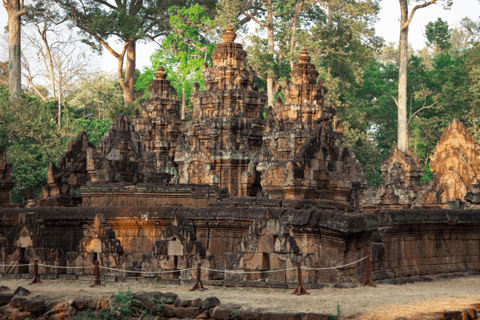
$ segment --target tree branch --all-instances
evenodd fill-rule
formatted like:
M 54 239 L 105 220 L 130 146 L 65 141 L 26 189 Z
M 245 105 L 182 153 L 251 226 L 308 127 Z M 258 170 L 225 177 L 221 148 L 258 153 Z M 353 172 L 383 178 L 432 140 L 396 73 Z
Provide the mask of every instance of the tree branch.
M 267 24 L 258 20 L 251 14 L 245 12 L 241 12 L 243 15 L 253 20 L 258 24 L 262 26 L 267 27 Z
M 402 30 L 405 30 L 409 25 L 412 20 L 415 13 L 418 9 L 421 9 L 429 6 L 437 2 L 437 0 L 430 0 L 430 1 L 423 3 L 425 4 L 417 5 L 413 8 L 407 21 L 405 21 L 402 25 Z
M 397 99 L 395 99 L 395 97 L 388 93 L 380 87 L 376 85 L 376 83 L 372 80 L 370 78 L 370 82 L 372 82 L 372 84 L 383 92 L 387 95 L 391 97 L 394 101 L 397 107 L 399 106 L 398 103 Z
M 439 102 L 437 101 L 432 104 L 428 106 L 425 106 L 421 108 L 411 115 L 409 121 L 407 122 L 407 126 L 408 125 L 416 114 L 422 110 L 432 108 Z
M 95 1 L 104 5 L 114 10 L 116 10 L 119 8 L 117 7 L 116 7 L 105 1 L 101 0 L 95 0 Z

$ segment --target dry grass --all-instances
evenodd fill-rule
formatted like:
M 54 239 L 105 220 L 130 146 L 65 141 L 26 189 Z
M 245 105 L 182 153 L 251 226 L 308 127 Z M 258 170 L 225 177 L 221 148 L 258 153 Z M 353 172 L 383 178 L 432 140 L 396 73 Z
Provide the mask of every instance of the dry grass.
M 191 286 L 181 285 L 168 285 L 159 283 L 137 282 L 128 282 L 108 283 L 103 287 L 89 288 L 91 282 L 72 280 L 45 280 L 39 285 L 27 285 L 29 281 L 24 279 L 18 280 L 0 278 L 0 285 L 8 286 L 12 291 L 18 286 L 24 286 L 35 294 L 49 295 L 57 299 L 68 300 L 79 296 L 88 297 L 116 293 L 120 291 L 151 291 L 174 292 L 182 299 L 192 299 L 216 296 L 225 304 L 234 304 L 251 309 L 263 309 L 278 312 L 284 311 L 297 312 L 316 312 L 336 315 L 338 305 L 345 316 L 363 312 L 361 319 L 376 319 L 387 320 L 402 316 L 411 316 L 415 314 L 447 310 L 458 310 L 469 308 L 472 303 L 480 303 L 480 277 L 465 278 L 432 282 L 400 285 L 379 285 L 375 288 L 369 287 L 361 287 L 349 289 L 324 288 L 320 290 L 310 290 L 310 296 L 295 296 L 290 293 L 294 290 L 278 289 L 271 289 L 247 287 L 242 288 L 208 287 L 207 291 L 201 292 L 197 291 L 193 292 L 188 291 Z

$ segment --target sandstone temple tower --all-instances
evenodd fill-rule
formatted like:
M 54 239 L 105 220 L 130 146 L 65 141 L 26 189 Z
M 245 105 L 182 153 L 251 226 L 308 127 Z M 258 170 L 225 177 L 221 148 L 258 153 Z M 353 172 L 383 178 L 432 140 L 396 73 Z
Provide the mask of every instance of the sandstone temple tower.
M 164 67 L 159 67 L 149 88 L 150 96 L 142 105 L 142 113 L 135 113 L 135 119 L 131 122 L 135 127 L 137 132 L 141 135 L 148 152 L 156 154 L 156 165 L 159 172 L 175 173 L 176 166 L 174 160 L 176 141 L 181 132 L 180 128 L 182 124 L 180 112 L 180 101 L 173 99 L 172 93 L 174 89 L 166 79 L 167 75 L 164 71 Z
M 194 107 L 192 120 L 185 124 L 183 135 L 178 142 L 175 161 L 179 168 L 179 183 L 186 183 L 209 184 L 228 188 L 231 196 L 247 196 L 256 187 L 252 185 L 242 189 L 241 176 L 247 169 L 251 161 L 257 157 L 262 145 L 262 136 L 265 124 L 262 113 L 267 99 L 254 85 L 256 74 L 251 67 L 246 68 L 244 64 L 246 55 L 242 45 L 234 42 L 236 35 L 230 27 L 222 36 L 224 43 L 217 44 L 216 48 L 213 52 L 213 66 L 209 67 L 205 63 L 202 74 L 205 84 L 205 91 L 199 92 L 197 83 L 191 96 Z
M 269 111 L 265 133 L 263 138 L 264 144 L 257 170 L 262 173 L 261 178 L 262 190 L 272 198 L 301 199 L 317 199 L 337 201 L 358 205 L 361 197 L 361 191 L 366 182 L 365 176 L 359 162 L 351 150 L 341 145 L 345 139 L 342 132 L 333 130 L 332 120 L 337 111 L 324 105 L 323 100 L 326 90 L 323 86 L 322 80 L 317 84 L 318 73 L 310 61 L 307 51 L 303 49 L 299 58 L 299 63 L 295 65 L 290 74 L 292 78 L 291 84 L 287 80 L 282 91 L 285 97 L 285 103 L 278 99 L 273 109 Z

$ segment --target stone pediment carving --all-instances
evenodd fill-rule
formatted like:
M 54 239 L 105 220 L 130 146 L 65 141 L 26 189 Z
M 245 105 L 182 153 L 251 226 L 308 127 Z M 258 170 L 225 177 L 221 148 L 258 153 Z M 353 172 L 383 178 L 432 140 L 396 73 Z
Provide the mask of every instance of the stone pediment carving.
M 164 173 L 162 174 L 156 174 L 155 154 L 148 153 L 147 149 L 140 134 L 136 132 L 135 128 L 128 120 L 126 114 L 120 114 L 116 121 L 104 135 L 101 139 L 97 148 L 87 148 L 87 170 L 91 177 L 92 182 L 96 183 L 115 182 L 121 182 L 134 183 L 143 182 L 147 179 L 160 182 L 167 182 L 169 175 Z

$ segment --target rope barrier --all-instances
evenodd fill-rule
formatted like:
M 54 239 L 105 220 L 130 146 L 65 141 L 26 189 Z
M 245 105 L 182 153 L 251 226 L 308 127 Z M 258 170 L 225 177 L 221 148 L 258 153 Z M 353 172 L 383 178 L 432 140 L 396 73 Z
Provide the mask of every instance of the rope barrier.
M 252 274 L 261 272 L 264 273 L 271 273 L 284 271 L 295 270 L 296 268 L 294 267 L 292 268 L 283 269 L 273 270 L 269 270 L 261 271 L 263 270 L 253 271 L 249 271 L 237 270 L 239 271 L 231 270 L 220 270 L 205 268 L 200 268 L 201 270 L 217 272 L 223 273 L 242 274 Z
M 302 270 L 311 271 L 316 271 L 343 268 L 360 262 L 366 259 L 366 267 L 365 271 L 366 275 L 364 285 L 375 286 L 370 278 L 370 252 L 366 252 L 366 256 L 356 261 L 340 266 L 320 268 L 306 268 L 301 265 L 301 262 L 297 262 L 297 267 L 273 270 L 243 271 L 245 270 L 221 270 L 206 268 L 202 268 L 200 263 L 198 263 L 196 268 L 191 268 L 179 270 L 148 271 L 134 270 L 126 270 L 102 266 L 99 266 L 99 261 L 95 261 L 95 266 L 76 266 L 72 267 L 64 266 L 54 266 L 42 264 L 38 264 L 36 259 L 33 264 L 5 265 L 0 265 L 0 267 L 12 267 L 33 266 L 34 277 L 32 283 L 41 283 L 38 272 L 38 266 L 54 268 L 73 269 L 82 269 L 95 268 L 95 277 L 94 286 L 101 286 L 100 268 L 113 271 L 129 273 L 154 274 L 160 274 L 175 273 L 196 270 L 196 282 L 191 291 L 196 290 L 207 290 L 203 286 L 201 279 L 201 270 L 227 274 L 249 274 L 268 273 L 281 272 L 293 270 L 297 270 L 298 288 L 292 293 L 298 295 L 309 294 L 302 285 Z
M 252 274 L 261 272 L 264 273 L 270 273 L 288 271 L 292 270 L 296 270 L 296 266 L 291 268 L 280 269 L 274 270 L 267 270 L 263 271 L 261 270 L 255 271 L 233 270 L 222 270 L 206 268 L 200 268 L 201 270 L 214 272 L 236 274 Z M 158 271 L 144 271 L 126 270 L 108 267 L 103 266 L 99 266 L 99 268 L 115 271 L 121 272 L 134 273 L 139 273 L 156 274 L 181 272 L 194 270 L 197 268 L 191 268 L 178 270 Z M 301 268 L 305 270 L 312 271 L 335 269 L 342 268 L 359 262 L 366 259 L 368 257 L 364 257 L 356 261 L 340 266 L 320 268 L 307 268 L 302 266 Z M 47 265 L 38 263 L 38 266 L 48 267 L 52 268 L 73 269 L 85 269 L 94 268 L 94 266 L 75 266 L 71 267 L 67 266 L 59 266 Z M 0 267 L 12 267 L 33 266 L 33 264 L 22 264 L 18 265 L 0 265 Z
M 39 266 L 55 268 L 72 269 L 83 269 L 94 268 L 94 266 L 82 266 L 76 267 L 78 266 L 73 267 L 63 266 L 55 266 L 40 264 L 37 265 Z
M 0 267 L 18 267 L 27 266 L 31 266 L 34 264 L 21 264 L 19 265 L 0 265 Z
M 179 270 L 158 271 L 143 271 L 125 270 L 119 269 L 101 266 L 99 266 L 99 268 L 116 271 L 122 272 L 139 273 L 143 273 L 156 274 L 181 272 L 193 270 L 196 268 L 192 268 Z
M 346 264 L 341 266 L 330 267 L 322 268 L 308 268 L 302 267 L 302 269 L 307 270 L 316 270 L 314 271 L 321 270 L 337 269 L 341 268 L 354 264 L 355 264 L 361 261 L 366 259 L 368 257 L 364 257 L 360 259 L 351 263 Z

